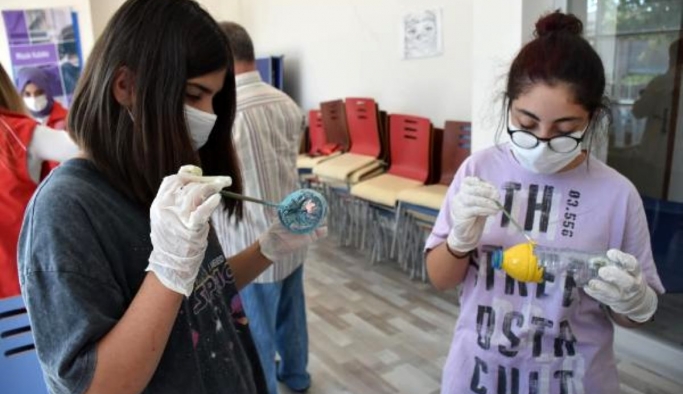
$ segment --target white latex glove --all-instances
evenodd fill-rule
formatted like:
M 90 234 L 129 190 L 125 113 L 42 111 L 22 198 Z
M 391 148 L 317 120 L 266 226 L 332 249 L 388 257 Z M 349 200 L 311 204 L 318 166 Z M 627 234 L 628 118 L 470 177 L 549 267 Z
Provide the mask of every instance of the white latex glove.
M 153 271 L 164 286 L 186 296 L 190 295 L 208 244 L 209 218 L 221 201 L 220 190 L 231 185 L 231 177 L 201 177 L 202 170 L 195 166 L 183 166 L 177 174 L 165 177 L 153 202 L 150 209 L 152 252 L 150 256 L 147 271 Z
M 618 263 L 600 268 L 598 272 L 599 278 L 590 280 L 584 287 L 584 291 L 593 298 L 608 306 L 615 312 L 626 316 L 633 321 L 640 322 L 648 321 L 654 314 L 657 308 L 658 298 L 655 292 L 646 282 L 642 276 L 639 263 L 634 256 L 616 249 L 612 249 L 607 252 L 607 257 Z
M 327 236 L 327 227 L 323 226 L 319 227 L 310 233 L 306 234 L 297 234 L 293 233 L 286 228 L 277 219 L 271 227 L 259 237 L 260 252 L 270 261 L 276 261 L 287 255 L 291 254 L 304 247 L 309 245 L 318 240 Z
M 447 245 L 452 251 L 466 253 L 476 248 L 482 235 L 487 216 L 493 215 L 499 212 L 500 208 L 496 203 L 500 198 L 498 190 L 491 184 L 476 177 L 467 177 L 463 179 L 459 192 L 452 198 L 450 211 L 452 227 L 447 239 Z

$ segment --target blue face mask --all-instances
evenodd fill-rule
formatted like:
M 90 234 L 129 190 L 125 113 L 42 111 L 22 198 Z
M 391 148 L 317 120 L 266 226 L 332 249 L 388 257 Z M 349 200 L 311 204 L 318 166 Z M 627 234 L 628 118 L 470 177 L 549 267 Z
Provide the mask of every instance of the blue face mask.
M 206 144 L 217 120 L 217 115 L 208 113 L 197 109 L 185 104 L 184 109 L 188 129 L 194 150 L 198 150 Z

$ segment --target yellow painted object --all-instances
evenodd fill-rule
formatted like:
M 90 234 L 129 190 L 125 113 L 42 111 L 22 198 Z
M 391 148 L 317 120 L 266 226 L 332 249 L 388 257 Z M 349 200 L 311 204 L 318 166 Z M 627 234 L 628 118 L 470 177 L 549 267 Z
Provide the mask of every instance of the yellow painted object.
M 537 257 L 534 253 L 534 244 L 529 242 L 519 244 L 494 254 L 493 261 L 494 268 L 501 269 L 505 271 L 510 277 L 522 282 L 533 282 L 540 283 L 543 279 L 543 268 L 538 266 L 538 262 Z

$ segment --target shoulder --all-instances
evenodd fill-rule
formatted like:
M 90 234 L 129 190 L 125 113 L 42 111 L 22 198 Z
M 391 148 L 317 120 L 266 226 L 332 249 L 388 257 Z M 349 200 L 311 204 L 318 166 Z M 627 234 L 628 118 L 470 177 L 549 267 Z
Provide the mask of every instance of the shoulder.
M 587 179 L 599 184 L 605 189 L 612 190 L 621 194 L 628 193 L 628 197 L 636 197 L 640 198 L 637 190 L 635 186 L 630 180 L 613 168 L 594 157 L 590 157 L 590 158 L 586 165 L 585 170 L 587 175 Z
M 66 120 L 68 113 L 66 109 L 58 102 L 54 101 L 52 110 L 50 113 L 49 118 L 47 122 L 48 126 L 52 128 L 61 130 L 66 128 Z
M 241 87 L 237 89 L 237 111 L 244 111 L 255 107 L 274 106 L 274 105 L 283 106 L 282 105 L 298 107 L 296 104 L 288 95 L 272 86 L 262 81 L 258 81 Z
M 54 101 L 53 103 L 53 107 L 51 113 L 51 117 L 55 119 L 56 120 L 61 120 L 65 119 L 68 113 L 68 112 L 58 101 Z
M 71 221 L 77 220 L 79 211 L 86 210 L 90 207 L 94 208 L 101 197 L 107 193 L 109 186 L 100 173 L 95 169 L 93 164 L 83 159 L 72 159 L 59 166 L 40 184 L 29 205 L 27 215 L 33 215 L 37 213 L 46 218 L 62 218 Z
M 15 133 L 18 138 L 25 144 L 29 143 L 31 139 L 38 122 L 32 118 L 26 115 L 18 113 L 6 111 L 0 109 L 0 122 L 5 123 L 7 127 L 9 127 L 11 131 Z
M 492 169 L 496 171 L 500 168 L 513 168 L 514 166 L 511 167 L 509 161 L 510 160 L 506 145 L 495 145 L 472 153 L 461 165 L 460 168 L 467 175 L 475 175 L 484 170 L 490 170 Z
M 22 274 L 40 271 L 78 272 L 87 277 L 106 277 L 98 271 L 96 260 L 100 259 L 103 238 L 110 230 L 112 216 L 125 214 L 118 210 L 111 188 L 88 161 L 81 159 L 73 159 L 64 163 L 54 170 L 41 184 L 30 201 L 26 211 L 19 243 L 20 264 Z

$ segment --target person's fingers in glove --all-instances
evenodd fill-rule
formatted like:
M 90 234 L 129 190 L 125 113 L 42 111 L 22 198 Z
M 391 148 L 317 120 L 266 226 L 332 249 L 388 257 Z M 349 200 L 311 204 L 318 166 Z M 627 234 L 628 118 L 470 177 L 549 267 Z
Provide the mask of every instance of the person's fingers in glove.
M 604 303 L 609 304 L 622 300 L 628 296 L 628 291 L 632 289 L 636 284 L 636 279 L 620 268 L 612 266 L 602 267 L 599 271 L 597 279 L 593 279 L 589 281 L 588 286 L 585 290 L 589 295 L 599 297 Z
M 482 235 L 487 217 L 498 213 L 500 209 L 498 202 L 500 198 L 498 190 L 491 184 L 476 177 L 465 177 L 462 182 L 460 188 L 451 201 L 450 215 L 452 227 L 446 243 L 451 250 L 462 253 L 473 250 L 477 245 Z
M 657 306 L 657 296 L 642 277 L 639 263 L 634 256 L 612 248 L 607 253 L 607 257 L 617 264 L 599 268 L 598 277 L 589 281 L 584 290 L 588 295 L 608 306 L 617 313 L 625 315 L 636 322 L 643 322 L 650 319 L 656 310 Z
M 324 237 L 327 236 L 327 226 L 325 225 L 319 227 L 307 234 L 297 234 L 290 231 L 277 220 L 270 228 L 259 237 L 259 244 L 261 253 L 270 261 L 276 261 L 303 248 Z
M 500 198 L 499 193 L 495 186 L 476 177 L 468 177 L 464 178 L 456 199 L 458 210 L 452 213 L 464 216 L 488 216 L 496 214 L 500 209 L 497 202 Z
M 219 204 L 221 200 L 220 192 L 228 182 L 224 181 L 215 180 L 207 183 L 201 183 L 193 182 L 185 185 L 177 192 L 176 203 L 171 209 L 177 210 L 179 216 L 187 228 L 195 228 L 202 225 L 208 221 L 211 214 Z
M 189 296 L 194 286 L 194 282 L 208 245 L 209 221 L 211 214 L 221 202 L 220 190 L 231 185 L 231 177 L 203 177 L 200 168 L 192 166 L 185 166 L 176 174 L 164 178 L 150 209 L 151 238 L 153 249 L 149 259 L 148 271 L 153 271 L 162 284 L 173 291 Z

